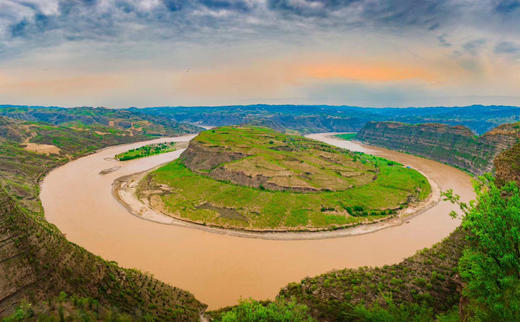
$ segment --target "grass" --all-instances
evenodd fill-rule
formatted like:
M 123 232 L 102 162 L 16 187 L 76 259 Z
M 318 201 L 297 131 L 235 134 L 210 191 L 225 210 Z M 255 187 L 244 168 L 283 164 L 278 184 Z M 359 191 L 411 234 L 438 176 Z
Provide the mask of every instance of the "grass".
M 339 159 L 358 169 L 364 169 L 376 179 L 341 190 L 304 193 L 287 190 L 268 190 L 261 186 L 257 188 L 214 179 L 209 175 L 192 171 L 179 159 L 156 170 L 150 174 L 140 183 L 138 193 L 142 198 L 149 190 L 155 190 L 162 185 L 170 186 L 169 192 L 160 195 L 167 213 L 195 222 L 225 227 L 256 230 L 286 230 L 333 229 L 381 219 L 395 214 L 398 209 L 406 207 L 409 201 L 425 199 L 431 191 L 428 180 L 418 172 L 391 161 L 369 155 L 340 150 L 322 143 L 301 138 L 277 134 L 277 140 L 292 139 L 299 145 L 308 147 L 292 154 L 288 151 L 283 151 L 283 156 L 315 161 L 316 155 L 315 145 L 317 144 L 333 155 L 337 154 Z M 224 141 L 228 146 L 240 144 L 240 150 L 250 153 L 253 149 L 259 151 L 253 158 L 265 153 L 269 158 L 280 154 L 263 151 L 253 136 L 244 135 L 244 140 L 237 144 L 237 136 L 224 135 L 218 132 L 204 132 L 197 140 L 208 142 L 214 146 Z M 265 130 L 256 130 L 252 135 L 263 135 Z M 219 133 L 219 138 L 212 137 L 211 133 Z M 247 141 L 256 143 L 251 147 Z M 241 160 L 230 162 L 236 165 Z
M 346 133 L 344 134 L 340 134 L 334 135 L 337 137 L 344 140 L 350 141 L 355 139 L 357 134 L 358 133 Z
M 162 143 L 146 145 L 135 149 L 132 149 L 123 153 L 117 154 L 115 158 L 120 161 L 125 161 L 139 158 L 146 157 L 163 153 L 171 152 L 176 150 L 175 142 L 168 142 L 166 143 Z
M 209 151 L 215 151 L 225 154 L 240 153 L 240 158 L 233 157 L 228 160 L 204 167 L 196 162 L 190 162 L 186 163 L 189 168 L 198 172 L 202 170 L 208 171 L 210 176 L 215 178 L 215 172 L 221 177 L 222 171 L 228 173 L 232 183 L 244 184 L 243 179 L 261 175 L 268 180 L 258 180 L 254 183 L 249 183 L 244 185 L 264 188 L 272 190 L 285 190 L 289 189 L 301 191 L 342 190 L 352 187 L 365 184 L 372 180 L 376 169 L 372 164 L 360 162 L 355 155 L 326 144 L 295 135 L 286 135 L 267 128 L 251 127 L 223 127 L 201 133 L 194 141 Z M 203 156 L 203 160 L 206 166 L 206 161 Z

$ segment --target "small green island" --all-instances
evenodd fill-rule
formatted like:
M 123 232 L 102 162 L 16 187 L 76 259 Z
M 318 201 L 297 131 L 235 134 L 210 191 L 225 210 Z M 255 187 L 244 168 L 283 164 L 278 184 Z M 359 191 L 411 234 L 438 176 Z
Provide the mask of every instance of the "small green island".
M 382 220 L 393 216 L 400 210 L 412 203 L 426 199 L 432 190 L 426 178 L 420 173 L 389 160 L 361 153 L 353 152 L 300 136 L 283 134 L 267 128 L 255 127 L 234 127 L 228 126 L 205 131 L 192 140 L 180 158 L 151 172 L 141 180 L 136 191 L 138 198 L 157 210 L 173 217 L 200 224 L 226 228 L 256 231 L 310 231 L 335 229 Z
M 125 161 L 140 158 L 146 157 L 163 153 L 171 152 L 176 150 L 176 142 L 167 142 L 165 143 L 159 143 L 146 145 L 138 148 L 129 150 L 123 153 L 118 154 L 114 157 L 120 161 Z
M 336 134 L 335 136 L 341 139 L 345 140 L 350 141 L 355 139 L 357 135 L 357 133 L 344 133 L 342 134 Z

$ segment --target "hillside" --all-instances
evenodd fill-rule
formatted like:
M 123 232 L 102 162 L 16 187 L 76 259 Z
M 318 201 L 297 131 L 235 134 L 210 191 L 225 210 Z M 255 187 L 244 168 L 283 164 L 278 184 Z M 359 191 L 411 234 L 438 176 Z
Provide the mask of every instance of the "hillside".
M 520 143 L 516 143 L 513 147 L 498 154 L 494 161 L 495 170 L 495 174 L 500 183 L 504 183 L 508 181 L 516 181 L 520 186 Z
M 102 133 L 98 128 L 79 128 L 49 125 L 36 122 L 17 120 L 0 116 L 0 183 L 28 209 L 39 212 L 41 211 L 38 198 L 39 188 L 39 182 L 45 173 L 57 166 L 85 154 L 106 146 L 152 139 L 150 135 L 119 130 L 117 127 L 105 126 Z M 170 128 L 166 127 L 164 133 L 179 134 L 194 130 L 190 126 L 186 130 L 179 128 Z
M 320 230 L 344 227 L 381 220 L 397 215 L 399 210 L 428 196 L 431 190 L 426 178 L 417 172 L 390 161 L 359 153 L 354 153 L 299 136 L 283 134 L 266 128 L 252 127 L 222 127 L 203 132 L 193 140 L 179 159 L 152 172 L 141 181 L 137 190 L 138 197 L 146 204 L 173 217 L 205 225 L 259 231 Z
M 506 123 L 490 131 L 479 137 L 475 135 L 468 128 L 460 126 L 450 126 L 442 124 L 421 124 L 415 125 L 393 122 L 369 122 L 355 137 L 360 140 L 372 144 L 423 156 L 461 168 L 478 175 L 493 170 L 493 161 L 497 154 L 511 147 L 518 138 L 518 129 Z
M 205 306 L 187 292 L 170 286 L 138 271 L 118 267 L 116 263 L 106 261 L 67 241 L 64 235 L 56 228 L 39 215 L 30 213 L 22 208 L 0 188 L 0 291 L 0 316 L 13 311 L 23 298 L 34 304 L 49 300 L 63 292 L 77 296 L 93 298 L 103 306 L 115 306 L 121 311 L 136 317 L 150 315 L 162 320 L 196 320 Z
M 395 310 L 409 311 L 410 315 L 406 320 L 423 315 L 418 320 L 433 320 L 436 314 L 448 312 L 459 303 L 462 285 L 456 269 L 466 243 L 464 233 L 459 229 L 444 240 L 431 248 L 420 251 L 416 254 L 395 265 L 386 265 L 382 267 L 350 269 L 338 270 L 314 277 L 308 277 L 297 283 L 292 283 L 280 291 L 279 296 L 288 299 L 292 298 L 309 307 L 311 313 L 315 319 L 329 321 L 363 320 L 362 309 L 371 310 L 379 306 L 392 312 L 392 304 Z M 405 306 L 398 309 L 401 305 Z

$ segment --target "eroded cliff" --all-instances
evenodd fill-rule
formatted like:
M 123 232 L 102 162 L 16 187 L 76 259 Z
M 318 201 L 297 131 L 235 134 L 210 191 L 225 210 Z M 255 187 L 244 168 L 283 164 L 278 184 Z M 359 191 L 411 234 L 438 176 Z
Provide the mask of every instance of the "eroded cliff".
M 422 124 L 414 125 L 396 122 L 370 122 L 357 134 L 357 139 L 370 144 L 419 155 L 462 168 L 474 174 L 479 175 L 493 170 L 493 161 L 498 154 L 512 147 L 517 141 L 519 136 L 518 127 L 514 124 L 504 124 L 490 131 L 479 137 L 466 127 L 460 126 L 451 126 L 443 124 Z

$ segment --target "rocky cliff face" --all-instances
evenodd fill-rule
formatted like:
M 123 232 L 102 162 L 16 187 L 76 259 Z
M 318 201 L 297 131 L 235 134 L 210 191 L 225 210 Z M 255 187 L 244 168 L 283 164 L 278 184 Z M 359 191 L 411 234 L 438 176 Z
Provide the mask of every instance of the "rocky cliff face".
M 496 177 L 500 184 L 509 181 L 515 181 L 520 185 L 520 142 L 515 142 L 512 147 L 505 149 L 497 155 L 494 160 L 495 172 Z M 512 124 L 506 124 L 498 127 L 490 132 L 498 136 L 507 136 L 510 138 L 520 138 L 520 123 L 514 123 Z
M 514 124 L 502 125 L 478 137 L 466 127 L 460 126 L 452 126 L 441 124 L 423 124 L 413 125 L 395 122 L 370 122 L 356 135 L 359 140 L 372 144 L 423 156 L 468 170 L 472 173 L 479 175 L 493 170 L 493 161 L 499 153 L 512 147 L 518 139 L 518 131 Z

